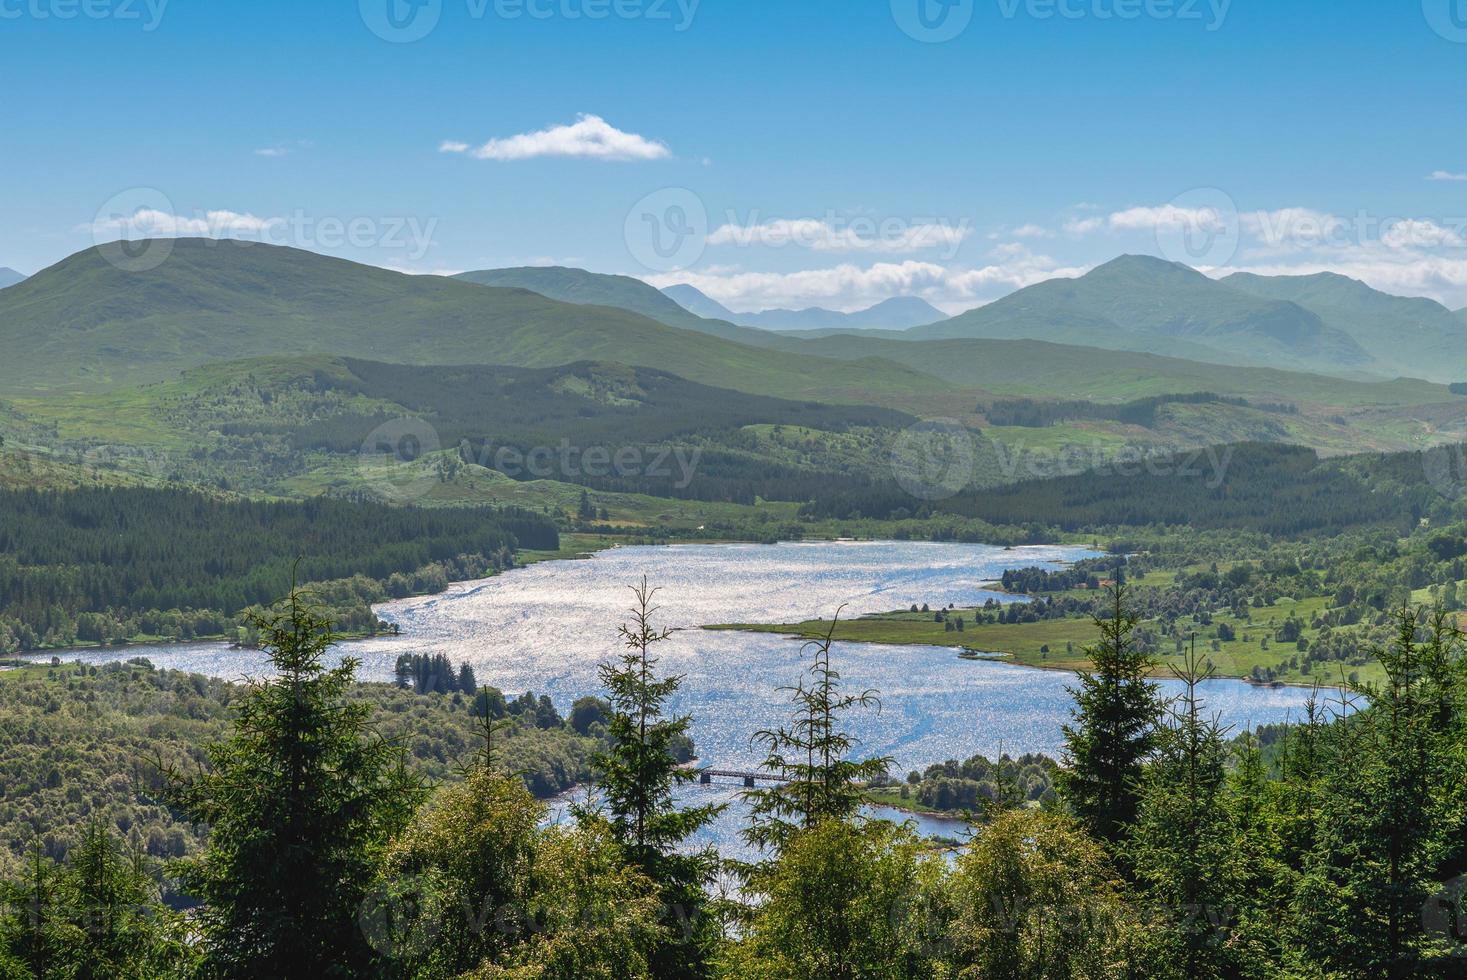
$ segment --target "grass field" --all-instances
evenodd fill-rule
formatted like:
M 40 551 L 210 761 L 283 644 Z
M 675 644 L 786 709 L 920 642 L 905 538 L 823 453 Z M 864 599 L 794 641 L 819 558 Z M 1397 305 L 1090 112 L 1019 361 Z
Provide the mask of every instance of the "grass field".
M 835 638 L 839 641 L 949 647 L 961 651 L 961 655 L 1000 660 L 1032 667 L 1073 671 L 1090 669 L 1086 648 L 1097 640 L 1097 629 L 1089 618 L 1073 617 L 1015 624 L 973 624 L 974 608 L 948 610 L 949 619 L 964 618 L 965 629 L 950 631 L 930 613 L 889 612 L 842 621 L 836 625 Z M 1281 600 L 1277 605 L 1254 611 L 1250 622 L 1224 614 L 1215 615 L 1212 626 L 1199 627 L 1196 640 L 1199 652 L 1212 663 L 1219 677 L 1248 678 L 1255 668 L 1276 668 L 1295 653 L 1292 648 L 1273 639 L 1277 629 L 1291 613 L 1308 622 L 1314 613 L 1327 609 L 1330 600 L 1320 597 L 1299 601 Z M 831 622 L 818 619 L 785 624 L 712 624 L 704 628 L 719 630 L 733 629 L 813 638 L 826 636 Z M 1278 674 L 1283 683 L 1339 685 L 1347 676 L 1310 676 L 1293 669 Z M 1164 637 L 1166 645 L 1152 674 L 1167 678 L 1184 659 Z M 1360 682 L 1372 682 L 1382 677 L 1378 663 L 1343 668 L 1357 673 Z M 1212 648 L 1219 623 L 1233 627 L 1238 637 L 1232 641 L 1217 641 L 1217 650 Z

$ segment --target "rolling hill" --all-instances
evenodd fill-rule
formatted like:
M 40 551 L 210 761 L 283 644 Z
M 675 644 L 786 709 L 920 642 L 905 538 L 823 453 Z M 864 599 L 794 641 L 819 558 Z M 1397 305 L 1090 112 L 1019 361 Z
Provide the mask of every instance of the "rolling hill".
M 1156 353 L 1218 363 L 1256 364 L 1351 375 L 1371 370 L 1373 359 L 1355 340 L 1297 303 L 1262 298 L 1213 280 L 1186 266 L 1146 256 L 1121 256 L 1076 279 L 1053 279 L 1031 286 L 958 317 L 907 331 L 911 339 L 1029 339 L 1112 349 Z
M 415 366 L 306 354 L 215 363 L 188 370 L 167 382 L 81 393 L 55 393 L 19 399 L 0 420 L 7 447 L 30 449 L 32 458 L 50 464 L 91 463 L 100 470 L 276 495 L 369 490 L 359 453 L 406 417 L 424 455 L 445 455 L 446 471 L 427 474 L 426 483 L 451 482 L 461 463 L 498 468 L 516 479 L 538 477 L 615 492 L 726 502 L 809 499 L 827 485 L 863 486 L 885 470 L 886 448 L 895 433 L 917 422 L 911 415 L 880 407 L 834 405 L 769 397 L 691 382 L 661 370 L 590 361 L 548 368 L 465 365 Z M 750 429 L 790 430 L 789 446 L 775 445 Z M 496 461 L 502 448 L 521 453 L 521 462 L 507 469 Z M 542 451 L 547 475 L 525 461 Z M 675 459 L 660 450 L 673 445 L 688 450 Z M 691 470 L 677 462 L 695 453 Z M 450 492 L 449 500 L 474 502 Z
M 126 272 L 109 263 L 97 249 L 85 250 L 0 293 L 0 392 L 137 384 L 171 377 L 181 369 L 215 361 L 285 354 L 330 353 L 408 364 L 499 364 L 539 368 L 586 360 L 609 360 L 661 368 L 685 378 L 755 393 L 826 401 L 907 405 L 950 396 L 947 384 L 896 363 L 871 360 L 853 363 L 754 348 L 709 335 L 675 328 L 626 310 L 559 302 L 527 290 L 489 287 L 432 276 L 410 276 L 291 248 L 235 241 L 177 239 L 166 261 L 148 272 Z
M 766 330 L 810 331 L 855 330 L 902 330 L 946 319 L 947 315 L 918 297 L 893 297 L 864 310 L 846 313 L 815 307 L 798 310 L 773 309 L 755 313 L 734 313 L 692 286 L 680 284 L 665 288 L 662 292 L 683 307 L 699 316 Z
M 1351 336 L 1380 365 L 1391 373 L 1445 382 L 1467 379 L 1467 321 L 1431 299 L 1394 296 L 1372 288 L 1365 283 L 1329 272 L 1305 276 L 1261 276 L 1240 272 L 1221 280 L 1224 284 L 1264 299 L 1290 301 L 1318 315 L 1327 325 Z
M 526 289 L 561 302 L 612 307 L 640 314 L 667 325 L 758 346 L 762 340 L 761 332 L 718 319 L 706 319 L 687 310 L 655 288 L 633 277 L 595 273 L 571 267 L 533 266 L 467 272 L 457 275 L 455 279 L 480 285 Z
M 1426 405 L 1453 401 L 1453 397 L 1444 385 L 1409 379 L 1361 380 L 1274 368 L 1220 364 L 1154 354 L 1030 340 L 898 340 L 870 336 L 837 335 L 805 340 L 785 339 L 783 348 L 835 359 L 876 357 L 905 364 L 961 387 L 1003 396 L 1114 401 L 1172 393 L 1210 392 L 1339 407 Z

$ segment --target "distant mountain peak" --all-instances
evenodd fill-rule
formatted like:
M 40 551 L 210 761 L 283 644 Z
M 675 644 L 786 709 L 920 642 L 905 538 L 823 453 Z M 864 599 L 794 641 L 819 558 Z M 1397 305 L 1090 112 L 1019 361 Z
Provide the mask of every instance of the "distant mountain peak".
M 1092 269 L 1085 277 L 1107 278 L 1121 275 L 1159 279 L 1185 280 L 1208 279 L 1204 274 L 1185 264 L 1154 256 L 1142 254 L 1123 254 Z
M 865 309 L 847 313 L 815 306 L 798 309 L 767 309 L 757 312 L 739 313 L 731 311 L 691 285 L 680 284 L 665 288 L 663 292 L 685 308 L 701 316 L 712 316 L 745 326 L 771 330 L 883 329 L 903 330 L 947 319 L 947 315 L 920 297 L 902 296 L 889 298 Z
M 0 289 L 9 287 L 25 280 L 27 277 L 13 269 L 6 267 L 0 267 Z

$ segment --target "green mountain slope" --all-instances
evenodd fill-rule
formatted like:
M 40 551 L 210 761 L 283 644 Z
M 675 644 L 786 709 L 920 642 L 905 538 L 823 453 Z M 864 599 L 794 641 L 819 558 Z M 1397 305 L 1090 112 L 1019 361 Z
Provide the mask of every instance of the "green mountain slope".
M 526 289 L 561 302 L 612 307 L 640 314 L 667 325 L 757 345 L 761 339 L 760 332 L 718 319 L 707 319 L 689 311 L 654 287 L 632 277 L 594 273 L 574 267 L 520 267 L 466 272 L 453 277 L 458 280 L 489 286 Z
M 1319 315 L 1327 325 L 1350 335 L 1382 366 L 1392 373 L 1446 382 L 1467 378 L 1467 323 L 1442 305 L 1430 299 L 1394 296 L 1374 289 L 1364 283 L 1331 272 L 1305 276 L 1261 276 L 1239 272 L 1222 280 L 1224 284 L 1261 298 L 1293 302 Z
M 106 262 L 96 248 L 81 252 L 0 294 L 0 391 L 140 383 L 170 377 L 180 369 L 215 361 L 295 353 L 347 354 L 388 362 L 419 364 L 500 364 L 540 367 L 586 360 L 610 360 L 657 367 L 686 378 L 757 393 L 839 402 L 886 403 L 946 395 L 946 387 L 935 379 L 890 362 L 845 363 L 758 349 L 667 325 L 625 310 L 558 302 L 526 290 L 487 287 L 434 276 L 410 276 L 295 249 L 231 241 L 179 239 L 158 269 L 128 273 Z
M 1156 353 L 1222 363 L 1279 365 L 1291 368 L 1342 373 L 1370 370 L 1373 360 L 1353 339 L 1297 304 L 1260 298 L 1218 282 L 1185 266 L 1146 256 L 1122 256 L 1079 278 L 1050 280 L 1018 291 L 998 301 L 949 320 L 908 331 L 913 339 L 985 338 L 1042 340 L 1104 348 Z
M 358 455 L 406 417 L 428 470 L 421 494 L 469 469 L 496 467 L 517 479 L 541 477 L 617 492 L 729 502 L 809 499 L 830 485 L 865 485 L 885 470 L 891 437 L 917 420 L 893 409 L 787 400 L 691 382 L 664 371 L 604 362 L 584 362 L 549 368 L 466 365 L 415 366 L 318 355 L 214 363 L 186 371 L 166 382 L 98 391 L 54 393 L 18 400 L 0 431 L 9 446 L 30 449 L 37 460 L 115 463 L 120 470 L 243 491 L 287 495 L 375 490 Z M 750 429 L 788 430 L 790 446 L 775 445 Z M 500 449 L 521 453 L 520 461 L 507 469 L 498 463 Z M 677 458 L 660 451 L 671 445 L 688 449 Z M 545 447 L 539 464 L 527 462 L 537 447 Z M 453 492 L 441 501 L 474 502 Z
M 665 295 L 689 311 L 701 317 L 731 321 L 738 315 L 691 285 L 685 284 L 675 284 L 661 290 Z

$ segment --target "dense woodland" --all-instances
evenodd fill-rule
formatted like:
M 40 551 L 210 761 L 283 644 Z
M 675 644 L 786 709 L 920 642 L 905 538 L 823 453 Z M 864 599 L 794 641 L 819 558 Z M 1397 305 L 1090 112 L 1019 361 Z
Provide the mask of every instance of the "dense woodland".
M 457 448 L 458 463 L 497 468 L 516 479 L 553 478 L 599 490 L 750 504 L 757 498 L 805 502 L 832 484 L 863 486 L 870 480 L 862 468 L 771 457 L 743 427 L 763 423 L 819 430 L 823 433 L 900 429 L 916 419 L 888 409 L 789 401 L 700 385 L 660 371 L 589 362 L 542 370 L 474 366 L 432 369 L 346 359 L 346 376 L 318 373 L 311 382 L 320 392 L 368 398 L 398 406 L 365 414 L 343 401 L 335 412 L 304 424 L 287 417 L 270 424 L 248 421 L 251 411 L 235 412 L 224 433 L 249 439 L 262 430 L 285 433 L 295 452 L 357 453 L 365 434 L 408 411 L 432 427 L 440 446 Z M 538 446 L 550 449 L 554 474 L 533 473 L 522 459 Z M 696 480 L 689 482 L 671 453 L 676 445 L 687 459 L 696 449 Z M 628 453 L 635 465 L 616 465 L 617 453 Z M 585 456 L 586 450 L 606 455 L 600 462 Z
M 13 871 L 31 848 L 38 847 L 49 858 L 64 861 L 74 843 L 73 833 L 95 815 L 105 814 L 117 832 L 150 861 L 195 855 L 205 837 L 202 827 L 188 822 L 166 801 L 162 768 L 190 769 L 206 762 L 205 747 L 225 735 L 250 687 L 179 671 L 159 670 L 140 659 L 100 666 L 56 663 L 0 672 L 0 784 L 7 789 L 0 801 L 0 864 Z M 473 755 L 485 700 L 500 705 L 494 716 L 503 720 L 498 751 L 536 797 L 550 797 L 590 778 L 589 762 L 604 731 L 605 704 L 592 698 L 564 719 L 548 699 L 529 692 L 509 700 L 491 687 L 470 693 L 411 693 L 389 685 L 362 683 L 345 691 L 346 702 L 370 705 L 373 729 L 399 747 L 412 771 L 436 780 L 457 779 L 458 768 Z
M 1357 528 L 1386 527 L 1405 535 L 1424 517 L 1460 515 L 1464 502 L 1451 479 L 1438 478 L 1438 470 L 1453 465 L 1452 450 L 1324 459 L 1305 448 L 1270 444 L 1245 444 L 1200 451 L 1115 461 L 1091 471 L 963 493 L 918 506 L 918 515 L 948 514 L 988 522 L 1041 528 L 1041 535 L 1104 528 L 1188 527 L 1202 530 L 1231 529 L 1283 536 L 1334 534 Z M 835 491 L 801 508 L 807 517 L 836 519 L 905 517 L 913 514 L 914 497 L 894 484 L 861 491 Z
M 590 762 L 603 803 L 577 808 L 571 823 L 550 825 L 505 756 L 502 727 L 486 712 L 462 779 L 433 786 L 404 764 L 399 744 L 378 730 L 380 711 L 352 693 L 353 662 L 328 666 L 329 623 L 297 595 L 260 628 L 279 677 L 238 693 L 227 724 L 208 733 L 199 769 L 162 764 L 155 793 L 193 827 L 207 828 L 197 859 L 166 863 L 137 849 L 137 840 L 106 811 L 83 812 L 60 861 L 40 846 L 10 869 L 0 935 L 3 976 L 216 977 L 270 976 L 724 978 L 1459 977 L 1463 951 L 1461 874 L 1467 870 L 1467 708 L 1463 635 L 1447 612 L 1408 607 L 1394 611 L 1381 684 L 1317 693 L 1301 722 L 1260 736 L 1220 730 L 1203 699 L 1207 669 L 1194 658 L 1178 671 L 1185 692 L 1164 702 L 1148 677 L 1151 658 L 1132 643 L 1136 620 L 1121 586 L 1096 621 L 1091 671 L 1079 675 L 1060 769 L 1036 759 L 955 763 L 910 776 L 907 786 L 955 797 L 971 781 L 985 821 L 951 862 L 900 826 L 859 817 L 860 784 L 887 779 L 890 760 L 859 758 L 843 724 L 853 712 L 875 710 L 875 693 L 844 690 L 829 640 L 810 645 L 807 673 L 791 697 L 789 723 L 759 736 L 784 783 L 750 791 L 749 838 L 762 857 L 743 865 L 682 845 L 715 811 L 675 807 L 670 790 L 693 776 L 671 751 L 689 720 L 665 713 L 679 682 L 656 669 L 661 638 L 646 589 L 639 616 L 621 628 L 627 652 L 604 666 L 604 747 Z M 149 686 L 196 682 L 121 665 L 108 673 Z M 198 903 L 185 918 L 159 899 L 166 893 Z M 88 684 L 104 676 L 82 669 L 69 683 Z
M 1170 404 L 1196 405 L 1215 404 L 1243 407 L 1250 406 L 1267 411 L 1297 415 L 1297 406 L 1279 403 L 1252 403 L 1240 397 L 1199 392 L 1162 395 L 1113 404 L 1086 401 L 1064 400 L 1004 399 L 979 407 L 990 424 L 998 426 L 1046 427 L 1073 420 L 1100 420 L 1115 421 L 1149 428 L 1156 424 L 1159 410 Z
M 0 491 L 0 654 L 82 642 L 115 642 L 145 635 L 176 639 L 235 634 L 245 623 L 242 612 L 269 602 L 296 583 L 319 583 L 343 628 L 364 632 L 378 627 L 368 604 L 394 596 L 426 591 L 511 564 L 517 548 L 554 549 L 558 544 L 557 528 L 547 516 L 519 510 L 478 508 L 427 510 L 319 498 L 304 502 L 247 500 L 176 489 L 123 488 L 63 491 Z

